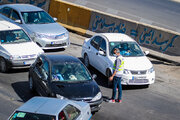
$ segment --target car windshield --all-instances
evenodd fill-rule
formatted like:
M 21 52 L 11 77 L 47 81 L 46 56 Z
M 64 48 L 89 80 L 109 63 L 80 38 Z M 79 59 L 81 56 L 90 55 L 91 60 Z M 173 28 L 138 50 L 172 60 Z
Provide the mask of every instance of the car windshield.
M 84 81 L 91 80 L 91 77 L 89 73 L 85 67 L 82 63 L 72 62 L 67 62 L 69 63 L 57 64 L 53 65 L 52 68 L 52 81 L 70 82 Z
M 9 120 L 55 120 L 55 116 L 49 115 L 40 114 L 34 113 L 30 113 L 26 112 L 16 111 L 11 117 Z
M 0 40 L 1 44 L 9 44 L 16 43 L 27 42 L 31 41 L 27 35 L 23 30 L 12 30 L 8 31 L 0 31 Z
M 36 11 L 34 12 L 23 12 L 21 13 L 24 20 L 25 24 L 42 24 L 53 23 L 56 22 L 52 19 L 53 18 L 46 13 L 47 12 L 41 11 Z
M 133 57 L 140 56 L 144 56 L 144 54 L 137 43 L 135 42 L 110 42 L 109 44 L 110 56 L 113 56 L 114 53 L 113 52 L 114 49 L 117 48 L 120 50 L 120 54 L 125 57 Z

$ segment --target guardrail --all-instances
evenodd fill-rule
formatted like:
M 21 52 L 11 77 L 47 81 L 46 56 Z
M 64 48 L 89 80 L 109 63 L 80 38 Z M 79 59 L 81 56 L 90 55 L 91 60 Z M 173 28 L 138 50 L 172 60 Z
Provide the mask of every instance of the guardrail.
M 91 9 L 60 0 L 51 0 L 50 5 L 49 12 L 53 17 L 57 17 L 58 18 L 58 22 L 69 29 L 85 34 L 87 30 L 89 30 L 95 32 L 113 32 L 124 33 L 132 37 L 133 38 L 142 46 L 152 49 L 161 53 L 165 53 L 171 55 L 179 56 L 180 54 L 180 33 L 154 26 L 134 21 L 128 19 L 98 11 Z

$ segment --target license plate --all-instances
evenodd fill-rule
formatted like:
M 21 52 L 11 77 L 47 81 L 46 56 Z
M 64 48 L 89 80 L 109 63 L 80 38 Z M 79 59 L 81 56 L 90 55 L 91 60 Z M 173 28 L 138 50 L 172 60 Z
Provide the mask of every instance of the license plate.
M 136 77 L 132 76 L 132 80 L 142 79 L 146 79 L 146 76 L 142 76 Z
M 23 63 L 24 65 L 28 65 L 31 64 L 31 61 L 24 61 Z
M 63 41 L 53 41 L 55 42 L 51 42 L 51 44 L 62 44 Z

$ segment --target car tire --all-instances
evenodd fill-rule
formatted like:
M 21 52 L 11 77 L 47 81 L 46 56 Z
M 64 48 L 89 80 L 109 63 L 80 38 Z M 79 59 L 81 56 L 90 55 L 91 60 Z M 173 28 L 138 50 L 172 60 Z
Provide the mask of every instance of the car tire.
M 84 65 L 88 68 L 90 66 L 89 63 L 89 59 L 87 54 L 85 54 L 84 57 Z
M 112 74 L 110 70 L 111 69 L 107 69 L 106 71 L 107 81 L 108 87 L 112 87 L 112 83 L 114 82 L 110 81 L 109 82 L 109 77 L 113 75 Z
M 3 72 L 4 73 L 8 71 L 8 68 L 6 60 L 2 57 L 0 57 L 0 72 Z
M 29 76 L 29 88 L 32 93 L 36 92 L 35 91 L 34 83 L 32 78 L 33 77 Z

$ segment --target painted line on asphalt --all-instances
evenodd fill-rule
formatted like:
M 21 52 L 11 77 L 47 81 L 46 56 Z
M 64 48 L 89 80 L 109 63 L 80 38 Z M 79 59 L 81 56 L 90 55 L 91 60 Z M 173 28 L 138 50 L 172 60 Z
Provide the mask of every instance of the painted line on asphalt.
M 113 9 L 109 8 L 105 11 L 108 13 L 117 15 L 118 14 L 118 10 Z
M 87 1 L 83 0 L 77 0 L 73 3 L 77 4 L 82 5 L 87 5 Z
M 141 17 L 140 22 L 152 25 L 153 21 L 142 18 Z

